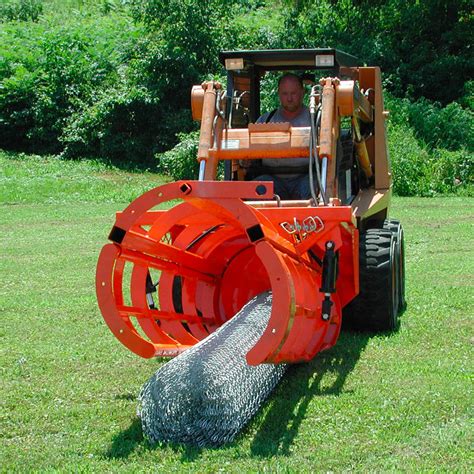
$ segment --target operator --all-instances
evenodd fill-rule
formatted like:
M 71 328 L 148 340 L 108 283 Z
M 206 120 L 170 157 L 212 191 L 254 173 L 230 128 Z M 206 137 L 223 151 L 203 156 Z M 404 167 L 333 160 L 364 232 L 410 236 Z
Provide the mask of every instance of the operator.
M 262 159 L 262 165 L 266 168 L 267 173 L 257 176 L 254 180 L 274 182 L 274 193 L 284 200 L 291 199 L 310 199 L 311 195 L 309 179 L 309 157 L 299 157 L 298 158 L 276 159 Z M 281 122 L 290 122 L 291 126 L 305 127 L 310 126 L 310 113 L 308 108 L 303 105 L 304 89 L 302 79 L 295 74 L 287 73 L 280 77 L 278 84 L 278 92 L 280 103 L 280 107 L 259 117 L 256 123 Z

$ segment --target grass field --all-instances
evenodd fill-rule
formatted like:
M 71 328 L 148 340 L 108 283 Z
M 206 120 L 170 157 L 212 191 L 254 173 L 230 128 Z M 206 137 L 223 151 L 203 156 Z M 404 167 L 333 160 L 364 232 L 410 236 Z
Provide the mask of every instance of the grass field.
M 473 243 L 474 199 L 448 198 L 419 199 L 395 197 L 391 215 L 402 220 L 406 234 L 408 306 L 397 334 L 374 336 L 344 332 L 337 345 L 308 364 L 292 367 L 267 404 L 235 442 L 226 448 L 201 450 L 179 446 L 151 446 L 143 438 L 135 413 L 138 390 L 163 361 L 138 359 L 119 344 L 103 323 L 95 301 L 94 278 L 96 259 L 114 220 L 114 212 L 123 208 L 129 199 L 164 179 L 155 175 L 122 172 L 93 162 L 62 162 L 58 160 L 0 154 L 0 316 L 1 416 L 0 471 L 151 472 L 241 472 L 440 471 L 473 472 L 472 386 L 474 283 L 474 247 Z

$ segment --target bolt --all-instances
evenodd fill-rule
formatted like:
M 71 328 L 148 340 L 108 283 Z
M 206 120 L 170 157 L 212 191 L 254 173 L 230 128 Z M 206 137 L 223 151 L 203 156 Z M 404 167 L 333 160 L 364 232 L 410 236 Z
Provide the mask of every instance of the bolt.
M 187 183 L 183 183 L 180 187 L 180 189 L 182 193 L 187 195 L 188 194 L 192 191 L 192 187 Z

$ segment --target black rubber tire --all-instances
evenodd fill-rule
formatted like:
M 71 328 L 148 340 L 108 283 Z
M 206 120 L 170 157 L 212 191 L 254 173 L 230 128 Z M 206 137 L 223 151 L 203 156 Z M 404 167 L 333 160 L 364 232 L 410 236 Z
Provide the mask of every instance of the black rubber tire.
M 360 291 L 358 296 L 344 308 L 344 325 L 352 329 L 364 331 L 379 332 L 395 331 L 398 327 L 398 296 L 399 292 L 397 284 L 398 262 L 396 255 L 396 240 L 392 231 L 385 229 L 369 229 L 360 235 L 359 252 L 359 265 L 360 271 L 359 275 Z
M 394 235 L 396 239 L 396 251 L 398 263 L 398 291 L 399 312 L 406 310 L 405 281 L 405 257 L 404 234 L 403 228 L 399 220 L 388 219 L 384 221 L 384 229 L 390 230 Z

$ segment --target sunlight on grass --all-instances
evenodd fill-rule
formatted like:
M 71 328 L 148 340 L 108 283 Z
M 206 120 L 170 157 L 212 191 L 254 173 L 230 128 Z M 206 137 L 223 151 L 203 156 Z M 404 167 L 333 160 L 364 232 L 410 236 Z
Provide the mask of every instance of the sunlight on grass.
M 163 361 L 139 359 L 120 345 L 105 325 L 97 307 L 94 286 L 97 256 L 113 223 L 115 212 L 124 208 L 131 196 L 160 183 L 164 178 L 150 173 L 132 173 L 116 170 L 94 162 L 64 162 L 51 158 L 12 159 L 0 156 L 1 171 L 0 242 L 0 300 L 1 432 L 0 457 L 3 471 L 30 471 L 131 472 L 138 471 L 177 472 L 187 471 L 214 472 L 417 471 L 469 471 L 472 466 L 472 390 L 471 386 L 474 300 L 473 281 L 474 256 L 473 243 L 474 200 L 458 198 L 440 199 L 394 198 L 391 215 L 402 220 L 406 234 L 408 306 L 397 333 L 386 335 L 343 333 L 335 347 L 306 364 L 293 366 L 268 402 L 235 443 L 225 448 L 204 450 L 169 446 L 151 447 L 143 438 L 136 414 L 136 398 L 141 386 Z
M 166 177 L 152 172 L 124 171 L 94 160 L 65 160 L 52 156 L 41 156 L 18 154 L 9 154 L 0 151 L 0 202 L 13 204 L 20 203 L 37 203 L 92 202 L 129 202 L 150 189 L 170 180 Z

